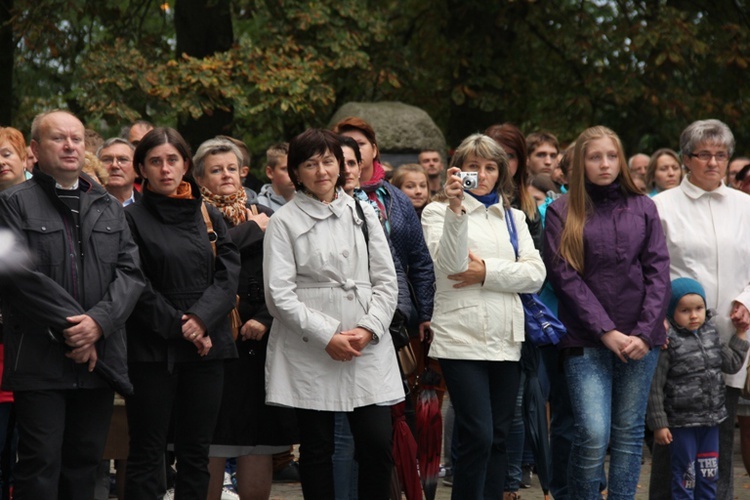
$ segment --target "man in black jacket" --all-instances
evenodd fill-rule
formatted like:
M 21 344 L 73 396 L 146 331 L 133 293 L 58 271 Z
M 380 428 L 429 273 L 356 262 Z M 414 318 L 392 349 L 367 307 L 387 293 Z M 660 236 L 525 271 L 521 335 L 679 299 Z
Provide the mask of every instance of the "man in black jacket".
M 113 392 L 104 378 L 93 371 L 97 363 L 105 364 L 121 378 L 127 378 L 124 325 L 144 285 L 137 252 L 120 204 L 82 171 L 85 153 L 83 124 L 69 112 L 56 110 L 38 115 L 33 121 L 31 147 L 37 160 L 33 179 L 5 191 L 0 195 L 0 225 L 11 229 L 30 250 L 34 263 L 2 288 L 5 353 L 3 388 L 14 391 L 19 432 L 18 463 L 15 472 L 14 499 L 93 499 L 96 469 L 102 457 L 113 404 Z

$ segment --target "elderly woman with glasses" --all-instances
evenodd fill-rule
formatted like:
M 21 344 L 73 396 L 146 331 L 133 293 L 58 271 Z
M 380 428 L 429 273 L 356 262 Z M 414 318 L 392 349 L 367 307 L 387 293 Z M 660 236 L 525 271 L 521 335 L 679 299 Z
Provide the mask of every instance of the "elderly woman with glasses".
M 724 183 L 728 163 L 734 151 L 735 139 L 728 126 L 717 119 L 695 121 L 683 131 L 680 138 L 681 158 L 688 172 L 678 188 L 666 191 L 653 198 L 657 206 L 664 231 L 670 256 L 670 273 L 672 279 L 683 277 L 693 278 L 704 286 L 707 299 L 707 307 L 716 311 L 715 322 L 722 342 L 727 342 L 736 330 L 746 330 L 750 325 L 750 260 L 750 197 L 740 191 L 728 188 Z M 747 370 L 743 367 L 736 375 L 725 375 L 726 387 L 726 403 L 729 416 L 720 426 L 718 499 L 733 499 L 732 466 L 733 430 L 740 390 L 745 380 Z

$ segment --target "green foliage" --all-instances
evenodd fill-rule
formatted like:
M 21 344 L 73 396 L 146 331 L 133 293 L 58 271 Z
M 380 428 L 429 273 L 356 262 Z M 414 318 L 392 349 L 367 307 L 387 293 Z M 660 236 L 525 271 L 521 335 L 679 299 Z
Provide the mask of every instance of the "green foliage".
M 629 152 L 676 145 L 679 132 L 694 119 L 714 117 L 729 123 L 746 153 L 750 122 L 741 118 L 750 114 L 750 95 L 740 92 L 750 61 L 750 27 L 745 0 L 714 2 L 695 0 L 562 0 L 554 3 L 531 0 L 492 2 L 469 0 L 232 0 L 234 44 L 230 50 L 201 59 L 174 54 L 175 36 L 172 13 L 162 9 L 162 0 L 16 0 L 13 25 L 17 40 L 15 94 L 17 125 L 26 128 L 35 113 L 50 106 L 66 106 L 107 134 L 114 135 L 121 125 L 141 117 L 164 124 L 221 110 L 234 112 L 234 134 L 248 142 L 254 153 L 309 126 L 324 126 L 337 107 L 348 101 L 400 100 L 426 109 L 454 144 L 468 134 L 504 120 L 518 124 L 526 133 L 547 128 L 569 142 L 586 126 L 607 124 L 620 134 Z

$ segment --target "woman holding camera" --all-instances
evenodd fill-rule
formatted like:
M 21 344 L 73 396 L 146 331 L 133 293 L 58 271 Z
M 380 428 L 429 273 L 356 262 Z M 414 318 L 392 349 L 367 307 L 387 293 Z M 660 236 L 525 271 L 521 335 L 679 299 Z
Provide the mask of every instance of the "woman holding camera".
M 455 410 L 457 430 L 461 443 L 454 469 L 453 499 L 502 498 L 507 460 L 505 441 L 512 421 L 520 375 L 520 356 L 524 333 L 524 313 L 518 293 L 536 291 L 543 285 L 545 270 L 539 252 L 535 249 L 522 211 L 510 208 L 509 198 L 512 188 L 507 156 L 501 147 L 487 135 L 475 134 L 465 139 L 457 149 L 451 163 L 443 195 L 424 209 L 422 219 L 426 240 L 435 265 L 437 287 L 432 325 L 434 337 L 430 355 L 439 360 Z M 519 255 L 517 260 L 509 236 L 507 216 L 512 216 L 518 233 Z

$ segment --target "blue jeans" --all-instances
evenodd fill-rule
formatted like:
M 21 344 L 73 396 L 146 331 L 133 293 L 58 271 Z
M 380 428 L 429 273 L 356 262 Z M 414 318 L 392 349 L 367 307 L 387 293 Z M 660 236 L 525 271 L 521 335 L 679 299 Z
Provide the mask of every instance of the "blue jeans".
M 355 458 L 355 446 L 348 419 L 347 413 L 343 412 L 336 412 L 335 416 L 334 439 L 334 453 L 332 458 L 333 464 L 335 500 L 358 500 L 358 464 Z
M 583 348 L 581 355 L 566 355 L 564 363 L 574 417 L 574 438 L 568 469 L 569 496 L 578 500 L 600 500 L 601 467 L 604 463 L 608 442 L 611 450 L 609 473 L 608 500 L 631 500 L 635 496 L 641 465 L 645 415 L 649 390 L 658 357 L 658 349 L 650 351 L 642 360 L 622 362 L 607 348 Z
M 483 361 L 440 359 L 440 363 L 455 412 L 455 427 L 454 442 L 458 437 L 458 449 L 454 468 L 452 500 L 502 499 L 507 462 L 506 443 L 512 419 L 519 386 L 520 362 Z

